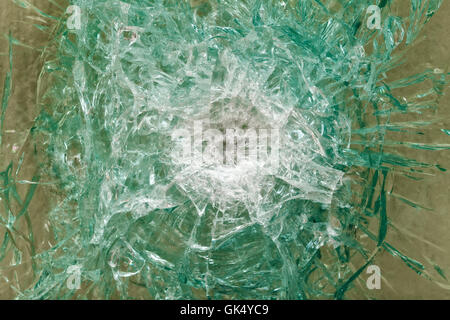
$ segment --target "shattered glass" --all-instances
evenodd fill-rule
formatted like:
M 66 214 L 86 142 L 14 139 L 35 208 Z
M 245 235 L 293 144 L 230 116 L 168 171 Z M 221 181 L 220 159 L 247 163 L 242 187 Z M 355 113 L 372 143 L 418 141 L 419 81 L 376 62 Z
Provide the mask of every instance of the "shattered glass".
M 31 259 L 26 268 L 32 275 L 28 285 L 16 288 L 16 298 L 86 298 L 221 299 L 291 299 L 344 298 L 356 280 L 382 250 L 392 254 L 422 276 L 433 278 L 423 264 L 397 249 L 385 239 L 390 227 L 386 200 L 392 195 L 392 174 L 412 178 L 446 170 L 438 165 L 408 158 L 397 151 L 398 146 L 421 150 L 446 150 L 450 145 L 396 140 L 392 134 L 403 131 L 420 131 L 429 124 L 446 84 L 448 72 L 434 68 L 396 80 L 389 76 L 391 71 L 402 66 L 406 51 L 418 39 L 420 30 L 439 8 L 441 0 L 411 0 L 409 15 L 393 15 L 394 0 L 377 1 L 383 27 L 375 28 L 368 9 L 375 1 L 179 0 L 70 0 L 71 9 L 54 18 L 23 0 L 14 1 L 53 23 L 52 39 L 42 52 L 43 67 L 39 80 L 37 107 L 39 112 L 29 133 L 40 165 L 31 182 L 17 179 L 21 161 L 7 163 L 0 175 L 0 260 L 8 259 L 19 266 L 23 254 Z M 39 185 L 49 188 L 49 209 L 38 213 L 49 231 L 48 244 L 36 246 L 28 208 Z M 7 74 L 3 91 L 0 138 L 11 89 L 11 69 Z M 251 158 L 251 131 L 267 150 L 265 156 Z M 240 138 L 239 132 L 246 134 L 241 160 L 235 147 Z M 18 184 L 27 185 L 26 196 L 20 196 L 16 189 Z M 10 33 L 10 58 L 14 49 L 19 43 Z M 80 286 L 72 286 L 74 271 L 80 275 Z M 184 139 L 174 139 L 175 132 L 184 132 Z M 206 131 L 217 135 L 206 140 Z M 226 139 L 231 128 L 236 136 Z M 237 152 L 224 160 L 229 150 Z M 19 238 L 26 246 L 16 245 Z

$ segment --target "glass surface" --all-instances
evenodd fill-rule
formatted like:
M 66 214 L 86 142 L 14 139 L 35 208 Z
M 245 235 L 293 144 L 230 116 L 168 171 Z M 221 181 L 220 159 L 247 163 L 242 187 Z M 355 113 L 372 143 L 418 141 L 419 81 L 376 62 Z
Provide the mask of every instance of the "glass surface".
M 2 39 L 0 66 L 2 80 L 0 178 L 0 298 L 16 298 L 273 299 L 364 299 L 449 299 L 449 172 L 448 68 L 450 39 L 446 33 L 450 3 L 446 0 L 431 19 L 440 1 L 379 1 L 381 29 L 377 30 L 373 1 L 75 1 L 58 5 L 55 1 L 1 2 L 0 31 L 11 36 Z M 267 153 L 276 158 L 251 160 L 251 129 L 260 141 L 263 133 L 269 134 Z M 228 159 L 224 151 L 239 147 L 239 138 L 227 141 L 227 129 L 249 133 L 242 160 L 237 152 Z M 370 290 L 369 278 L 371 265 L 380 268 L 382 288 Z M 214 152 L 212 140 L 198 140 L 196 133 L 208 131 L 220 152 Z M 173 137 L 191 139 L 189 157 L 182 153 L 187 142 Z

